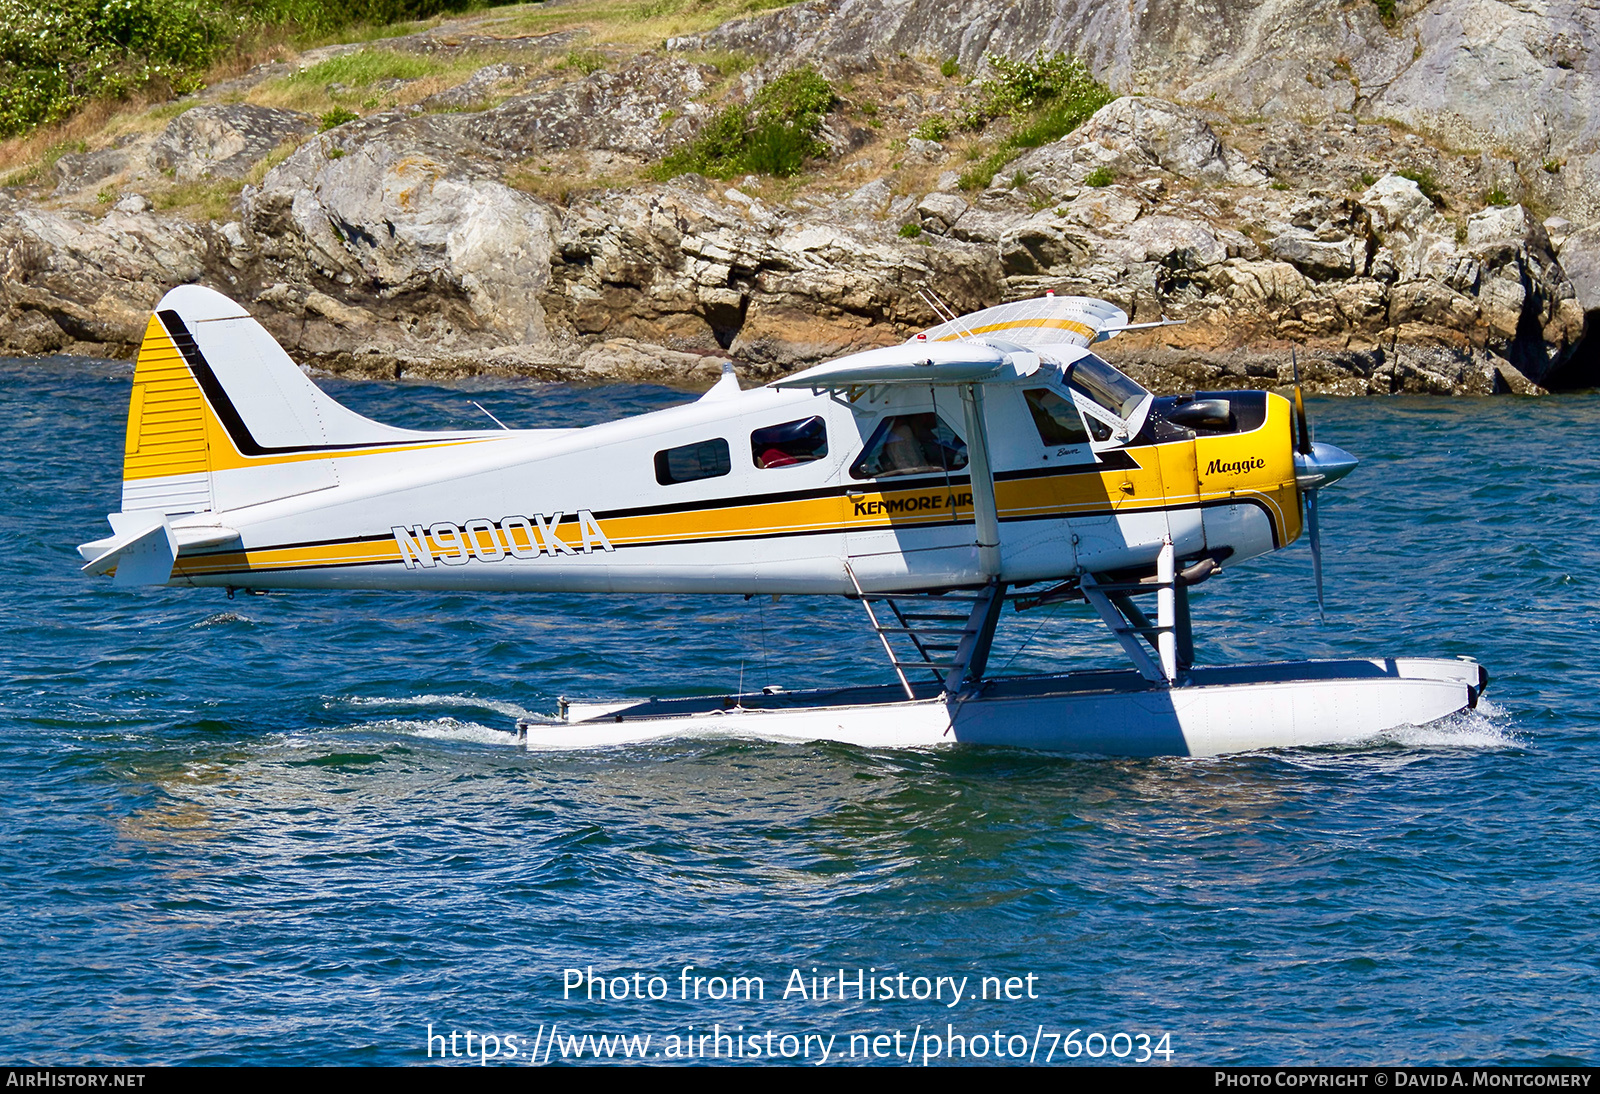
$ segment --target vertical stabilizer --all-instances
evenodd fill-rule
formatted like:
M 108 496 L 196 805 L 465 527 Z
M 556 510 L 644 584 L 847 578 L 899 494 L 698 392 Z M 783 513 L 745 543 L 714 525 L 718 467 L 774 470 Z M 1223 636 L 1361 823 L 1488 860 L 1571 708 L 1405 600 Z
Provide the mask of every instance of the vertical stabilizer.
M 429 435 L 382 425 L 345 408 L 319 390 L 260 324 L 235 302 L 202 286 L 186 285 L 167 293 L 150 319 L 136 365 L 125 449 L 122 511 L 151 511 L 173 517 L 202 512 L 230 510 L 338 486 L 337 459 L 343 455 L 414 442 Z

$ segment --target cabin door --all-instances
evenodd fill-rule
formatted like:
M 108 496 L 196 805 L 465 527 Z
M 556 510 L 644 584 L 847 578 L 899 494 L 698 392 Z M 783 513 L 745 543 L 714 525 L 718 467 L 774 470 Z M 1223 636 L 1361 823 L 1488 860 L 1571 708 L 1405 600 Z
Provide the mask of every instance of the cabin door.
M 972 526 L 972 503 L 960 407 L 942 391 L 896 393 L 885 405 L 856 407 L 855 412 L 864 447 L 847 471 L 845 556 L 859 581 L 872 588 L 908 588 L 971 583 L 979 572 Z

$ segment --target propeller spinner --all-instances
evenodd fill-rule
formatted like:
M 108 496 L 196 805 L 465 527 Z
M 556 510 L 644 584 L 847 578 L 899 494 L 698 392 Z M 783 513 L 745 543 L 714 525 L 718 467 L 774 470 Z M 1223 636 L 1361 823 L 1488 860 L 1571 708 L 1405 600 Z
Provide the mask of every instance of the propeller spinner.
M 1320 488 L 1342 478 L 1355 469 L 1360 460 L 1334 445 L 1314 441 L 1306 415 L 1296 355 L 1291 349 L 1294 388 L 1293 393 L 1296 430 L 1294 459 L 1297 485 L 1304 504 L 1305 522 L 1311 549 L 1320 621 L 1326 622 L 1318 513 L 1318 492 Z

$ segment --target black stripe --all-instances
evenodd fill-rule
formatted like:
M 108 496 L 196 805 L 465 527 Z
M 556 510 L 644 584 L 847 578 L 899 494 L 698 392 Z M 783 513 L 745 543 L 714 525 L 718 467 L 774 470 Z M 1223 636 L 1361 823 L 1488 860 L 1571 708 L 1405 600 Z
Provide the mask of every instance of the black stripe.
M 971 486 L 969 474 L 947 476 L 865 480 L 842 485 L 790 491 L 727 496 L 702 500 L 592 512 L 596 519 L 664 515 L 673 513 L 822 499 L 868 493 L 887 494 Z M 996 473 L 993 477 L 996 482 L 1095 474 L 1115 470 L 1140 470 L 1142 465 L 1121 449 L 1100 454 L 1102 462 L 1097 463 L 1022 469 Z

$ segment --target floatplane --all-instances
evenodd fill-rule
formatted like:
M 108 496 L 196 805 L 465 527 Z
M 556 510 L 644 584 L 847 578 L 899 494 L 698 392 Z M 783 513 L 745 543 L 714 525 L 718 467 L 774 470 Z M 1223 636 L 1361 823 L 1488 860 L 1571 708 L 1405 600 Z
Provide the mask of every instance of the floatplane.
M 898 345 L 853 354 L 746 391 L 730 372 L 695 402 L 586 428 L 427 432 L 391 427 L 356 414 L 323 393 L 240 304 L 200 286 L 171 290 L 151 315 L 136 365 L 126 435 L 121 510 L 109 515 L 113 535 L 81 546 L 87 573 L 113 575 L 116 586 L 168 585 L 250 590 L 338 588 L 675 594 L 840 595 L 859 602 L 894 671 L 894 684 L 617 702 L 562 701 L 559 717 L 518 723 L 527 747 L 578 748 L 708 734 L 897 747 L 961 742 L 1108 755 L 1191 755 L 1359 741 L 1399 726 L 1429 723 L 1475 705 L 1488 675 L 1473 661 L 1399 657 L 1214 666 L 1196 664 L 1188 591 L 1233 564 L 1286 547 L 1308 530 L 1322 604 L 1317 492 L 1357 466 L 1354 456 L 1311 437 L 1296 376 L 1293 400 L 1266 391 L 1220 391 L 1157 398 L 1091 349 L 1131 326 L 1125 312 L 1099 299 L 1049 296 L 956 315 Z M 987 674 L 989 652 L 1006 605 L 1020 611 L 1080 601 L 1127 654 L 1129 669 L 1002 677 Z

